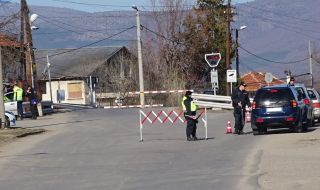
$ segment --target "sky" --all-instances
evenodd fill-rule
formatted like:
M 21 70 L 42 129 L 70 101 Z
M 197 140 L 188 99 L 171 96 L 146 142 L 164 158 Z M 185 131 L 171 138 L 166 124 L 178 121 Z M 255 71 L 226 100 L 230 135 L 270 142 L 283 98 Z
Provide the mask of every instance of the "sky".
M 28 5 L 50 6 L 69 8 L 88 12 L 99 12 L 103 11 L 122 10 L 131 10 L 131 5 L 135 5 L 139 7 L 145 6 L 146 10 L 150 4 L 150 0 L 27 0 Z M 232 0 L 232 3 L 241 3 L 250 1 L 254 1 L 252 0 Z M 11 2 L 20 3 L 20 0 L 8 0 Z M 191 4 L 197 0 L 188 0 Z M 92 5 L 87 5 L 90 4 Z

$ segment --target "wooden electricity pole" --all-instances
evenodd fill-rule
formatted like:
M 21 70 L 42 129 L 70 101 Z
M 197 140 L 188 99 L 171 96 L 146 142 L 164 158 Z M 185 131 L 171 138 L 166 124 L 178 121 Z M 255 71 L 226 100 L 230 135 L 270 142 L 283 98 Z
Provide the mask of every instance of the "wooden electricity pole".
M 26 0 L 21 0 L 21 12 L 20 10 L 21 18 L 21 27 L 20 46 L 21 44 L 20 50 L 20 54 L 21 58 L 20 59 L 21 63 L 20 72 L 20 77 L 19 77 L 23 82 L 24 86 L 29 85 L 37 89 L 37 85 L 36 68 L 35 59 L 33 49 L 32 36 L 30 23 L 29 18 L 29 11 Z
M 231 55 L 230 33 L 231 25 L 230 27 L 231 17 L 231 0 L 228 0 L 227 11 L 226 10 L 227 15 L 227 19 L 226 38 L 226 69 L 227 71 L 230 67 L 230 53 Z M 228 82 L 226 82 L 226 95 L 229 96 L 230 96 L 230 88 Z

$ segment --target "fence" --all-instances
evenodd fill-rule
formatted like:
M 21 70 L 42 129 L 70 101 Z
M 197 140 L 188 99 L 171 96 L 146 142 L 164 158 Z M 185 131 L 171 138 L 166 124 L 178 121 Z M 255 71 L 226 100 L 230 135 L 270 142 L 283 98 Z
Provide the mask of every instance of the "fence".
M 232 105 L 232 101 L 230 96 L 211 95 L 205 94 L 199 94 L 193 93 L 192 96 L 193 100 L 194 99 L 195 104 L 201 107 L 205 107 L 209 108 L 209 107 L 213 108 L 232 109 L 233 109 Z M 250 99 L 250 101 L 253 101 L 253 99 Z
M 165 124 L 166 122 L 170 122 L 172 125 L 176 123 L 177 122 L 186 123 L 186 122 L 185 118 L 182 118 L 183 114 L 183 111 L 177 112 L 173 110 L 171 110 L 168 114 L 164 111 L 162 110 L 157 113 L 154 111 L 150 111 L 147 113 L 146 113 L 142 110 L 140 110 L 140 142 L 143 142 L 143 128 L 146 121 L 147 121 L 152 125 L 158 121 L 161 124 Z M 208 137 L 207 132 L 208 134 L 207 125 L 207 111 L 206 107 L 203 111 L 202 110 L 198 116 L 198 120 L 200 117 L 202 122 L 203 122 L 205 129 L 205 138 L 207 141 Z M 161 119 L 161 116 L 165 118 Z

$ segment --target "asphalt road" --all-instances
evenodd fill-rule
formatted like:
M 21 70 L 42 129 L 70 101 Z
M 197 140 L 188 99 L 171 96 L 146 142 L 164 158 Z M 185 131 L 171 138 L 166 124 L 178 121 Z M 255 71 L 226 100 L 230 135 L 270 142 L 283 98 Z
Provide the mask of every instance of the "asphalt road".
M 248 179 L 248 171 L 254 173 L 254 169 L 259 162 L 259 152 L 257 152 L 256 160 L 251 161 L 249 167 L 247 158 L 254 146 L 264 137 L 260 136 L 254 137 L 251 133 L 244 135 L 225 134 L 227 119 L 233 121 L 232 112 L 214 112 L 208 113 L 208 140 L 203 139 L 195 142 L 187 142 L 185 136 L 185 128 L 183 123 L 172 126 L 145 126 L 144 133 L 144 142 L 139 142 L 139 109 L 115 110 L 85 109 L 79 111 L 53 115 L 48 117 L 41 118 L 36 121 L 23 121 L 18 124 L 30 127 L 43 127 L 49 130 L 47 133 L 22 139 L 5 147 L 0 153 L 0 189 L 21 190 L 55 190 L 59 189 L 68 190 L 104 190 L 108 189 L 117 190 L 162 190 L 166 189 L 199 190 L 217 189 L 221 190 L 244 189 L 257 189 L 257 180 L 253 177 Z M 204 129 L 199 122 L 198 129 L 198 138 L 204 138 Z M 245 130 L 250 131 L 249 124 Z

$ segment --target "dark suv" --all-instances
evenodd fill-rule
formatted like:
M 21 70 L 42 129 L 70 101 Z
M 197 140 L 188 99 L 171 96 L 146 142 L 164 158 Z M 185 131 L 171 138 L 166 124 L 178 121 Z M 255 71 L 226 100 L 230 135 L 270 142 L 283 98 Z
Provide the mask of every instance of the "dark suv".
M 252 106 L 251 121 L 251 125 L 254 135 L 266 133 L 268 128 L 270 129 L 287 128 L 291 129 L 296 132 L 301 132 L 307 130 L 307 109 L 306 104 L 303 99 L 298 93 L 295 86 L 283 85 L 275 85 L 277 86 L 265 87 L 259 89 L 256 93 Z

